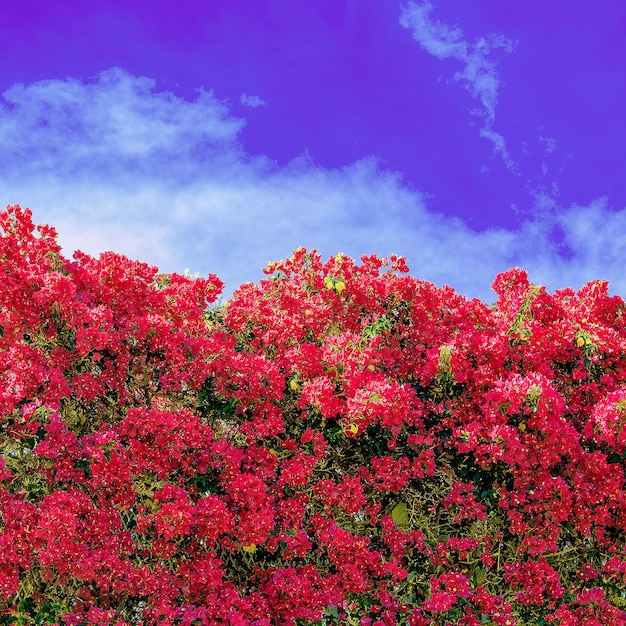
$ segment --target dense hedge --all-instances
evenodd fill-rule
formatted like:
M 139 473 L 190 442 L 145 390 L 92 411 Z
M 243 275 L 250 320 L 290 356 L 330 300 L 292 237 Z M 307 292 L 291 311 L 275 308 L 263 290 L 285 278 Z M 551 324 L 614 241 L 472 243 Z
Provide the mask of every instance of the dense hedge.
M 62 257 L 53 228 L 33 225 L 30 211 L 8 206 L 0 218 L 0 624 L 406 624 L 423 625 L 626 624 L 626 487 L 626 306 L 599 281 L 549 294 L 516 268 L 498 276 L 492 286 L 498 299 L 493 307 L 410 277 L 403 258 L 362 257 L 360 265 L 342 254 L 323 262 L 317 253 L 298 248 L 289 260 L 269 264 L 262 284 L 244 284 L 224 306 L 215 304 L 223 285 L 218 279 L 159 274 L 157 269 L 110 252 L 95 259 L 77 251 L 72 262 Z

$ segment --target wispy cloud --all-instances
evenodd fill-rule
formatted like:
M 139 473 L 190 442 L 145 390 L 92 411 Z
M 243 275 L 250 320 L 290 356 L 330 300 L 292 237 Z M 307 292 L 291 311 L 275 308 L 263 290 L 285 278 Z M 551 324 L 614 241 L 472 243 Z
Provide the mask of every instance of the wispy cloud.
M 232 117 L 227 107 L 211 93 L 201 92 L 193 103 L 156 90 L 153 82 L 116 69 L 103 73 L 90 82 L 52 80 L 14 87 L 5 93 L 0 112 L 0 205 L 18 203 L 33 209 L 35 220 L 57 226 L 66 256 L 79 249 L 94 255 L 111 249 L 158 266 L 164 271 L 216 273 L 227 283 L 226 296 L 244 281 L 260 279 L 266 262 L 288 256 L 295 247 L 317 248 L 325 257 L 340 251 L 357 258 L 364 254 L 402 254 L 408 257 L 413 275 L 440 285 L 449 284 L 465 295 L 491 302 L 490 284 L 497 273 L 517 264 L 529 270 L 532 280 L 553 289 L 599 277 L 612 281 L 612 289 L 626 294 L 626 280 L 622 266 L 626 242 L 613 234 L 626 231 L 626 213 L 611 212 L 603 201 L 565 211 L 553 208 L 515 232 L 503 230 L 472 231 L 461 221 L 429 212 L 424 195 L 404 185 L 400 173 L 381 169 L 374 156 L 336 169 L 319 168 L 306 154 L 281 168 L 265 157 L 245 154 L 237 138 L 246 121 Z M 563 255 L 550 239 L 556 229 L 561 233 Z
M 251 108 L 256 108 L 262 106 L 266 104 L 263 100 L 256 95 L 249 96 L 244 93 L 240 97 L 240 103 Z
M 452 28 L 445 23 L 433 20 L 430 15 L 433 7 L 428 1 L 422 4 L 410 3 L 401 10 L 400 25 L 413 31 L 413 37 L 425 51 L 439 59 L 455 59 L 461 63 L 462 69 L 454 74 L 454 80 L 470 91 L 474 99 L 480 101 L 480 107 L 472 112 L 484 118 L 484 125 L 480 132 L 480 136 L 490 140 L 494 147 L 495 152 L 500 154 L 509 169 L 516 171 L 517 165 L 508 153 L 504 137 L 492 129 L 496 116 L 496 108 L 500 83 L 495 63 L 489 57 L 494 48 L 502 48 L 509 52 L 513 51 L 514 43 L 501 35 L 490 34 L 471 43 L 464 39 L 462 29 Z

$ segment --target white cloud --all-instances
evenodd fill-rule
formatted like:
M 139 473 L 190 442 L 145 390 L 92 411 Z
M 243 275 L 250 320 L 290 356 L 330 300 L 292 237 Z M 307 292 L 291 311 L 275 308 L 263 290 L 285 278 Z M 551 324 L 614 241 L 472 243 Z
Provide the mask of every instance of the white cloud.
M 489 35 L 478 39 L 472 44 L 463 38 L 463 31 L 458 28 L 451 28 L 444 23 L 432 20 L 430 16 L 433 7 L 428 1 L 420 5 L 410 1 L 407 6 L 402 8 L 402 13 L 399 21 L 402 26 L 413 31 L 413 37 L 425 51 L 439 59 L 454 59 L 461 62 L 463 69 L 454 73 L 454 80 L 459 82 L 481 103 L 481 108 L 474 112 L 483 117 L 485 121 L 480 135 L 492 141 L 495 152 L 500 154 L 509 169 L 516 171 L 518 166 L 509 155 L 503 137 L 492 129 L 494 122 L 500 83 L 495 63 L 488 58 L 493 48 L 503 48 L 509 52 L 513 49 L 514 43 L 501 35 Z
M 492 302 L 491 283 L 497 273 L 516 265 L 527 268 L 533 281 L 554 289 L 600 277 L 612 281 L 613 289 L 626 294 L 626 279 L 622 267 L 626 242 L 613 234 L 626 231 L 626 212 L 613 213 L 601 202 L 564 212 L 552 202 L 541 217 L 515 232 L 494 229 L 476 233 L 460 221 L 429 212 L 424 194 L 407 188 L 398 173 L 381 170 L 375 157 L 366 158 L 339 169 L 317 167 L 307 152 L 282 169 L 263 156 L 250 157 L 240 147 L 236 136 L 245 122 L 232 118 L 225 105 L 204 91 L 191 103 L 154 90 L 154 82 L 115 69 L 86 84 L 74 80 L 41 82 L 13 88 L 4 94 L 5 103 L 0 112 L 0 205 L 19 203 L 33 209 L 35 221 L 55 226 L 67 257 L 77 249 L 94 255 L 110 249 L 160 267 L 161 271 L 216 273 L 227 283 L 226 296 L 244 281 L 260 279 L 266 262 L 288 256 L 297 247 L 317 248 L 325 257 L 340 251 L 358 259 L 362 254 L 405 254 L 414 276 L 440 285 L 449 284 L 461 293 Z M 561 258 L 549 234 L 559 228 L 569 257 Z
M 266 103 L 256 95 L 250 96 L 243 93 L 240 97 L 240 103 L 244 105 L 252 108 L 256 108 L 260 106 L 264 106 Z
M 90 170 L 117 174 L 128 171 L 129 166 L 145 170 L 161 166 L 167 161 L 176 168 L 183 158 L 186 162 L 191 155 L 206 154 L 216 147 L 222 156 L 228 153 L 224 146 L 232 145 L 245 122 L 227 116 L 227 107 L 219 102 L 211 92 L 200 91 L 196 102 L 186 102 L 168 93 L 154 93 L 155 82 L 151 79 L 133 77 L 117 67 L 100 74 L 95 82 L 84 84 L 76 80 L 47 80 L 27 85 L 18 84 L 3 93 L 5 105 L 0 111 L 0 142 L 3 146 L 0 162 L 3 171 L 10 169 L 58 173 L 61 166 L 66 172 Z
M 567 212 L 559 211 L 556 219 L 564 234 L 564 240 L 568 247 L 575 255 L 573 261 L 568 269 L 587 280 L 593 277 L 600 277 L 610 280 L 606 274 L 610 274 L 614 286 L 620 285 L 620 291 L 626 294 L 626 281 L 623 276 L 623 261 L 626 257 L 626 210 L 616 212 L 609 210 L 607 198 L 599 198 L 587 206 L 574 205 Z

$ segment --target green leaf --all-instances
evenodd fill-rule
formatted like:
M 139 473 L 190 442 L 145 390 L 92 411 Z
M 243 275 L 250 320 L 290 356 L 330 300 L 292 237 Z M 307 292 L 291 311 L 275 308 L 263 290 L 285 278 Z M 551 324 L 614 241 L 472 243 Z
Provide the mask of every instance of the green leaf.
M 409 527 L 409 522 L 407 506 L 405 503 L 398 503 L 392 511 L 392 519 L 398 526 L 403 527 Z
M 476 587 L 483 585 L 484 582 L 486 577 L 485 575 L 486 573 L 484 568 L 477 568 L 475 575 Z

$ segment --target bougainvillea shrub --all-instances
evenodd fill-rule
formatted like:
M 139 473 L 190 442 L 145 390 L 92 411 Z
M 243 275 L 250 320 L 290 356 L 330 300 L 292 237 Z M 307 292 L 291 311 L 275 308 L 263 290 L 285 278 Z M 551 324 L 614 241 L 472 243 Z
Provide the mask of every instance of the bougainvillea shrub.
M 219 279 L 159 274 L 157 269 L 110 252 L 95 259 L 78 251 L 71 261 L 62 257 L 53 228 L 33 225 L 31 211 L 9 206 L 0 220 L 0 624 L 298 624 L 423 625 L 626 624 L 626 306 L 600 281 L 550 294 L 517 268 L 499 275 L 492 286 L 498 298 L 493 307 L 409 276 L 404 258 L 361 257 L 360 264 L 341 254 L 324 262 L 316 252 L 297 249 L 289 260 L 268 265 L 262 283 L 242 285 L 225 305 L 216 304 L 222 285 Z

